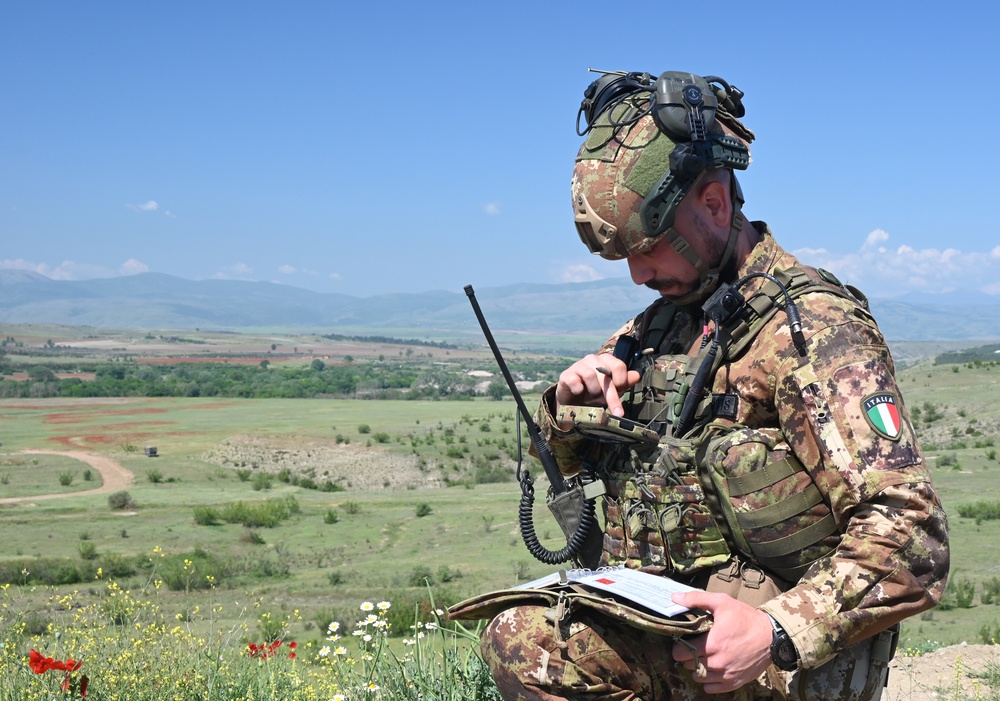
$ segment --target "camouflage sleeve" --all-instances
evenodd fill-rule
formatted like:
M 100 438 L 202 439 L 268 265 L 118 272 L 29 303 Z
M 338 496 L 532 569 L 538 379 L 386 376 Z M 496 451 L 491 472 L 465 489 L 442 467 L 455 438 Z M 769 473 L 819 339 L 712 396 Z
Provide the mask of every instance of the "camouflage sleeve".
M 903 619 L 935 606 L 944 592 L 949 564 L 947 522 L 917 443 L 893 373 L 892 358 L 875 325 L 855 320 L 821 329 L 810 338 L 805 360 L 791 354 L 775 374 L 775 402 L 784 435 L 828 501 L 842 535 L 836 550 L 812 564 L 793 588 L 763 606 L 789 632 L 805 667 L 817 667 L 845 647 L 876 634 Z
M 535 421 L 542 435 L 549 443 L 562 474 L 568 476 L 575 474 L 581 470 L 581 454 L 590 448 L 591 440 L 567 427 L 560 427 L 555 419 L 556 411 L 555 385 L 551 385 L 543 394 L 535 415 Z M 633 332 L 641 315 L 634 318 L 621 327 L 596 353 L 611 353 L 619 336 Z M 528 453 L 537 457 L 535 449 L 531 446 Z

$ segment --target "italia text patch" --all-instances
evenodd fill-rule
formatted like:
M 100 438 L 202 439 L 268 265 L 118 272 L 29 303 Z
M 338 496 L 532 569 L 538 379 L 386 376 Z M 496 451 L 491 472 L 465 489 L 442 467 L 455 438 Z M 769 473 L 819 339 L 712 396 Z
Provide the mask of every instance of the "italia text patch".
M 899 440 L 901 431 L 901 423 L 898 405 L 894 393 L 881 392 L 869 396 L 862 400 L 862 410 L 867 421 L 876 433 L 891 440 Z

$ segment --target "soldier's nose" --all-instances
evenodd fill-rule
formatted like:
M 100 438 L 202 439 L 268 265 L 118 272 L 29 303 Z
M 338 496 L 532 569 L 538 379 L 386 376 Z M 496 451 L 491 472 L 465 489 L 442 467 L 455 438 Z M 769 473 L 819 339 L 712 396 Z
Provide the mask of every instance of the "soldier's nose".
M 628 257 L 626 260 L 629 267 L 631 278 L 636 285 L 644 285 L 654 278 L 654 271 L 652 267 L 645 258 L 644 254 L 637 254 Z

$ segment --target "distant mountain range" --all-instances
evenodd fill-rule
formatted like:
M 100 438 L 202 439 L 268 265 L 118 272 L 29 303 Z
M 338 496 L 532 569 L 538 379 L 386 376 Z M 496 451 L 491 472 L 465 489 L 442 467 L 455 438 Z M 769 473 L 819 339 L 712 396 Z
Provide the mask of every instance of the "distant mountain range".
M 362 298 L 339 294 L 325 294 L 273 283 L 215 280 L 192 281 L 158 273 L 82 281 L 57 281 L 28 271 L 0 270 L 0 323 L 41 323 L 121 329 L 283 329 L 291 331 L 388 335 L 409 334 L 417 338 L 458 339 L 480 331 L 463 290 L 384 295 Z M 602 338 L 654 299 L 654 293 L 625 279 L 608 279 L 591 282 L 563 284 L 523 284 L 475 290 L 491 327 L 509 332 L 549 335 L 590 333 Z M 948 303 L 875 298 L 870 304 L 887 339 L 898 341 L 988 340 L 1000 338 L 1000 300 L 983 296 L 973 301 L 963 299 Z

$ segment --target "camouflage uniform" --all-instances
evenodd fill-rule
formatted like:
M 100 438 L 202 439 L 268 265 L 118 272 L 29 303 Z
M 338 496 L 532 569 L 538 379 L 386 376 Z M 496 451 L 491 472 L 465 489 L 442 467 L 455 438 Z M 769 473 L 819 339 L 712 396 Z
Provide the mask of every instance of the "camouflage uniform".
M 714 376 L 713 395 L 730 397 L 731 422 L 770 435 L 805 467 L 800 477 L 817 489 L 823 500 L 813 507 L 835 526 L 810 552 L 785 553 L 786 572 L 795 572 L 787 590 L 760 606 L 790 634 L 803 670 L 831 667 L 840 651 L 853 650 L 905 618 L 935 606 L 943 593 L 949 562 L 946 520 L 900 398 L 888 347 L 864 306 L 832 282 L 781 249 L 762 223 L 754 223 L 762 238 L 738 271 L 738 276 L 799 268 L 832 292 L 808 291 L 797 300 L 803 323 L 804 355 L 797 351 L 783 313 L 773 315 L 745 352 L 724 362 Z M 520 607 L 496 616 L 483 636 L 483 653 L 505 698 L 652 698 L 695 699 L 706 694 L 670 656 L 673 641 L 586 614 L 569 615 L 555 627 L 540 607 Z M 678 570 L 668 543 L 646 542 L 641 552 L 619 532 L 620 514 L 614 514 L 617 494 L 613 485 L 605 504 L 604 560 L 677 576 Z M 553 417 L 554 389 L 549 389 L 538 412 L 539 425 L 551 443 L 564 475 L 576 473 L 594 448 L 592 439 L 560 428 Z M 700 307 L 678 308 L 658 344 L 661 353 L 696 355 L 702 344 L 703 323 Z M 800 672 L 786 673 L 771 667 L 761 678 L 729 695 L 735 698 L 797 698 Z M 823 683 L 844 686 L 830 690 L 830 698 L 874 698 L 879 690 L 859 688 L 856 679 L 825 679 Z M 657 304 L 625 325 L 601 351 L 610 352 L 618 335 L 634 332 L 656 308 Z M 745 508 L 768 506 L 767 490 L 746 496 Z M 891 405 L 893 426 L 879 423 L 878 402 Z M 696 566 L 683 573 L 689 581 L 704 584 L 704 568 Z M 758 277 L 744 287 L 747 298 L 764 283 Z M 720 470 L 741 469 L 722 461 Z M 729 550 L 737 550 L 728 536 Z

